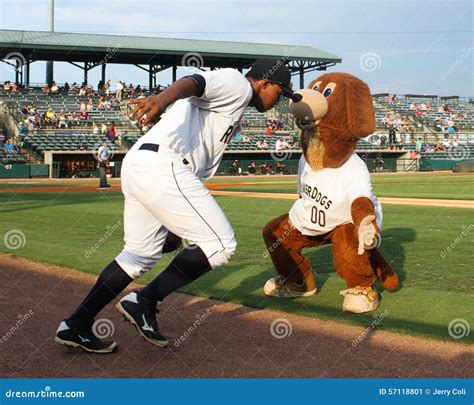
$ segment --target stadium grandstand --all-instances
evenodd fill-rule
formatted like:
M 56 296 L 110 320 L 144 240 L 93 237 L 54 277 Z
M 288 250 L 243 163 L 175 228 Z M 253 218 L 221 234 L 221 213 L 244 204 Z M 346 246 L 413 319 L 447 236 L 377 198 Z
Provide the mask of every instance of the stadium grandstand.
M 169 69 L 172 82 L 176 80 L 177 68 L 187 64 L 186 55 L 200 55 L 197 61 L 199 69 L 213 69 L 232 67 L 244 72 L 256 58 L 284 57 L 294 76 L 299 77 L 300 86 L 304 87 L 306 74 L 320 70 L 325 70 L 341 62 L 339 57 L 311 47 L 283 45 L 171 39 L 148 37 L 0 30 L 0 56 L 15 69 L 15 80 L 3 83 L 0 90 L 1 126 L 0 177 L 92 177 L 98 174 L 95 152 L 105 139 L 113 150 L 111 176 L 120 176 L 121 161 L 126 152 L 149 128 L 128 119 L 128 98 L 157 94 L 165 88 L 167 84 L 156 84 L 156 73 Z M 371 171 L 451 170 L 474 154 L 474 105 L 472 100 L 450 97 L 408 94 L 397 96 L 385 93 L 373 95 L 377 127 L 375 133 L 359 142 L 357 153 L 365 160 Z M 231 162 L 238 160 L 241 174 L 254 173 L 249 168 L 253 163 L 259 168 L 265 163 L 266 170 L 257 169 L 256 174 L 295 173 L 300 154 L 298 130 L 295 126 L 286 102 L 282 102 L 265 115 L 252 108 L 246 110 L 239 130 L 229 145 L 218 173 L 231 174 Z M 56 83 L 50 73 L 43 84 L 30 84 L 30 65 L 39 60 L 68 62 L 84 71 L 82 83 Z M 149 79 L 147 84 L 120 85 L 121 89 L 113 88 L 105 73 L 108 63 L 130 64 L 148 72 Z M 99 66 L 102 72 L 100 83 L 89 84 L 88 71 Z

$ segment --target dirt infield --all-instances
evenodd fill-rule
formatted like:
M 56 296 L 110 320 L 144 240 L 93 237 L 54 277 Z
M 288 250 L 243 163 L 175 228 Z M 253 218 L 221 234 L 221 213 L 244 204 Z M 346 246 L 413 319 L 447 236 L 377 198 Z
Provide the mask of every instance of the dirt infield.
M 438 341 L 379 331 L 372 332 L 359 343 L 354 340 L 364 336 L 365 329 L 329 321 L 324 321 L 268 310 L 258 310 L 234 304 L 177 294 L 170 296 L 163 306 L 158 319 L 162 328 L 170 338 L 171 343 L 168 349 L 159 349 L 140 339 L 130 325 L 122 320 L 111 305 L 99 316 L 111 321 L 119 348 L 116 353 L 107 355 L 91 355 L 55 344 L 53 338 L 58 323 L 88 291 L 96 277 L 70 269 L 34 263 L 24 259 L 13 259 L 3 253 L 0 257 L 0 297 L 1 307 L 0 366 L 3 377 L 294 377 L 470 377 L 474 376 L 470 363 L 474 349 L 465 345 Z M 270 325 L 278 320 L 280 327 L 272 330 Z

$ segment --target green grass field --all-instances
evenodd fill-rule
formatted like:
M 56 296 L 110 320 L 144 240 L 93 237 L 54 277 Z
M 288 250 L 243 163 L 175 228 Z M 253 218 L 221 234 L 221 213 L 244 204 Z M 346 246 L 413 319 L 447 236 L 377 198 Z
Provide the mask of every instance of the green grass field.
M 341 313 L 342 297 L 337 293 L 346 286 L 335 273 L 329 247 L 307 250 L 317 273 L 319 293 L 308 299 L 287 300 L 263 297 L 262 289 L 264 282 L 274 274 L 270 259 L 266 257 L 261 231 L 265 223 L 274 217 L 288 211 L 292 201 L 228 197 L 217 197 L 235 230 L 239 246 L 236 255 L 230 264 L 210 273 L 182 291 L 192 294 L 241 303 L 258 308 L 270 308 L 325 319 L 331 319 L 358 325 L 370 325 L 376 315 L 388 311 L 379 329 L 395 331 L 441 339 L 450 339 L 447 326 L 453 318 L 463 318 L 474 326 L 474 318 L 472 314 L 474 285 L 472 280 L 474 231 L 466 235 L 445 257 L 440 253 L 474 223 L 474 210 L 463 209 L 398 206 L 388 205 L 384 206 L 384 222 L 382 252 L 398 272 L 402 280 L 402 289 L 393 293 L 382 292 L 381 306 L 375 313 L 357 316 Z M 12 194 L 0 192 L 1 236 L 14 228 L 24 233 L 26 242 L 23 248 L 12 251 L 1 243 L 1 250 L 39 262 L 44 262 L 75 268 L 85 272 L 97 274 L 122 248 L 123 231 L 122 226 L 123 196 L 119 193 Z M 172 253 L 165 256 L 152 272 L 137 281 L 145 283 L 163 269 L 172 257 Z M 470 334 L 461 343 L 472 342 L 474 334 Z M 264 179 L 274 181 L 278 178 L 274 177 Z M 229 180 L 214 179 L 219 183 Z M 449 198 L 461 198 L 458 194 Z

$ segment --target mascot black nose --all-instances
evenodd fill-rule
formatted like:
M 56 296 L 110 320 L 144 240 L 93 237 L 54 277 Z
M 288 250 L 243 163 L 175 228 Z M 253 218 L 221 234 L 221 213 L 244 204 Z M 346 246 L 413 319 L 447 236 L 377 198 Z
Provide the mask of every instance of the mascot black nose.
M 302 95 L 297 93 L 293 93 L 290 98 L 293 102 L 297 102 L 301 101 L 303 97 Z

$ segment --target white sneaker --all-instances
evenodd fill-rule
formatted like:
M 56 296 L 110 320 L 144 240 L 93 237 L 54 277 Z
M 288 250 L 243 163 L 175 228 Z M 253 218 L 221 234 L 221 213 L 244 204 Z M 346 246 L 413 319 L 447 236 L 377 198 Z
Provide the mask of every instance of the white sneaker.
M 370 312 L 374 310 L 379 306 L 378 293 L 370 287 L 364 287 L 356 286 L 356 287 L 345 290 L 340 291 L 340 295 L 344 296 L 344 302 L 343 300 L 342 310 L 346 312 L 361 313 Z

